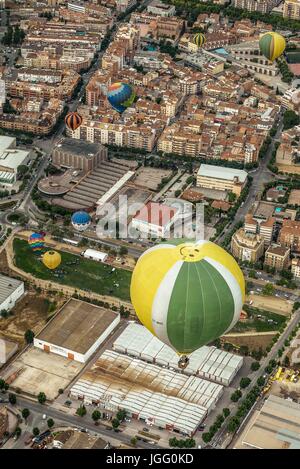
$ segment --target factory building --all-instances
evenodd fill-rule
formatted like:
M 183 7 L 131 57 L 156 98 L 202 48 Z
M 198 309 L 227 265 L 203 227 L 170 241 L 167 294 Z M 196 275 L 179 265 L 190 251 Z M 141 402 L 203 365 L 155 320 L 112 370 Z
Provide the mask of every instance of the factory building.
M 76 300 L 72 298 L 68 301 L 48 323 L 45 327 L 34 339 L 34 346 L 43 350 L 49 353 L 54 353 L 78 362 L 85 363 L 115 328 L 118 324 L 120 320 L 120 315 L 114 312 L 86 302 Z
M 215 407 L 222 394 L 224 389 L 221 385 L 204 380 L 198 377 L 185 375 L 114 352 L 107 350 L 99 358 L 91 368 L 86 371 L 72 387 L 70 391 L 70 397 L 80 399 L 87 405 L 93 404 L 108 410 L 115 411 L 119 409 L 125 409 L 128 416 L 165 429 L 188 436 L 192 436 L 211 410 Z
M 0 274 L 0 311 L 3 310 L 10 311 L 15 305 L 18 300 L 23 296 L 25 291 L 23 282 Z

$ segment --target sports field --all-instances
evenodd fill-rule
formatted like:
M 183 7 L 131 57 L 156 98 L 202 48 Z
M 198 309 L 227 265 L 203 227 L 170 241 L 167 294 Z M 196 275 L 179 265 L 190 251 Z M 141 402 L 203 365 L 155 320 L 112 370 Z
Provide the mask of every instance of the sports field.
M 126 301 L 130 299 L 129 291 L 131 276 L 131 271 L 116 268 L 112 273 L 112 266 L 85 259 L 79 256 L 65 252 L 60 252 L 62 259 L 61 265 L 54 271 L 47 269 L 41 261 L 40 256 L 32 252 L 27 242 L 16 237 L 13 242 L 14 252 L 15 256 L 14 261 L 16 266 L 22 270 L 38 278 L 55 282 L 103 295 L 114 296 Z

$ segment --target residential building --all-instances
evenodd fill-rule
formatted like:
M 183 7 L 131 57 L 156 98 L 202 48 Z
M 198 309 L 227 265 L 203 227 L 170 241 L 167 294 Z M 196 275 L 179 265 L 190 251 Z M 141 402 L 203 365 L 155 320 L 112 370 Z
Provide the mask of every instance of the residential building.
M 175 15 L 176 11 L 176 9 L 174 5 L 169 5 L 162 2 L 158 0 L 152 0 L 148 6 L 147 7 L 147 12 L 151 14 L 163 17 L 170 17 Z
M 242 228 L 241 228 L 233 234 L 231 241 L 231 251 L 234 257 L 242 261 L 245 261 L 253 263 L 257 262 L 262 256 L 264 252 L 264 240 L 261 235 L 247 232 Z
M 283 12 L 283 17 L 299 21 L 300 17 L 300 0 L 286 0 L 284 1 Z
M 300 221 L 290 220 L 283 220 L 282 225 L 282 227 L 280 231 L 279 239 L 281 244 L 287 247 L 290 247 L 292 253 L 293 252 L 300 252 Z
M 137 0 L 116 0 L 116 8 L 118 12 L 123 13 L 127 10 L 132 8 L 137 2 Z
M 269 246 L 272 241 L 276 223 L 275 217 L 270 217 L 266 219 L 255 219 L 252 214 L 247 214 L 245 217 L 244 228 L 245 232 L 250 233 L 258 234 L 262 236 L 264 240 L 265 246 Z
M 264 264 L 267 266 L 272 267 L 276 269 L 276 271 L 286 270 L 287 269 L 289 265 L 290 253 L 290 249 L 287 247 L 282 246 L 278 245 L 272 245 L 270 246 L 269 246 L 265 253 L 265 259 Z
M 246 10 L 252 12 L 256 11 L 262 13 L 269 13 L 274 7 L 278 6 L 281 2 L 281 0 L 233 0 L 232 5 L 236 8 Z
M 239 196 L 246 183 L 247 177 L 247 171 L 232 168 L 217 166 L 213 165 L 201 164 L 197 174 L 197 180 L 196 185 L 201 188 L 201 187 L 216 190 L 232 192 L 238 196 Z
M 291 270 L 294 277 L 295 278 L 300 279 L 300 258 L 293 258 L 291 262 Z

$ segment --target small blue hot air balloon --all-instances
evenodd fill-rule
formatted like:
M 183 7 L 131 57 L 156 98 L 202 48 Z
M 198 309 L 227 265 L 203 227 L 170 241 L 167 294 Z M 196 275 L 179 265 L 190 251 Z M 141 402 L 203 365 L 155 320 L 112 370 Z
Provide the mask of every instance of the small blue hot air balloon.
M 88 228 L 91 222 L 91 218 L 90 216 L 87 212 L 83 211 L 77 211 L 72 215 L 71 220 L 72 226 L 78 231 L 83 231 Z
M 113 108 L 120 113 L 123 113 L 126 109 L 132 105 L 135 99 L 136 95 L 133 89 L 129 84 L 119 82 L 113 84 L 109 86 L 107 96 L 108 100 Z

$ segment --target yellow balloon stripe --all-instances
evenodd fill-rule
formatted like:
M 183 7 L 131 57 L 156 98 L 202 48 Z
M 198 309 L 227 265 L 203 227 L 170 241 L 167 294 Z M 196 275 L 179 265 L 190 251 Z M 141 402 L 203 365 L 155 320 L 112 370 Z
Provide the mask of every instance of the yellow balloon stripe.
M 133 272 L 130 292 L 133 306 L 140 320 L 148 330 L 155 334 L 152 325 L 152 304 L 158 288 L 163 278 L 176 261 L 180 260 L 180 255 L 176 247 L 172 248 L 166 248 L 162 247 L 158 249 L 144 253 L 143 255 L 137 263 Z M 153 279 L 150 285 L 149 283 L 149 278 Z M 147 285 L 147 290 L 145 291 L 144 285 Z M 155 265 L 155 273 L 153 271 Z
M 218 262 L 228 269 L 231 273 L 236 279 L 241 289 L 243 297 L 244 299 L 245 293 L 245 285 L 243 273 L 234 259 L 234 258 L 223 249 L 217 245 L 210 242 L 207 242 L 201 246 L 201 253 L 203 257 L 207 257 L 212 259 Z

